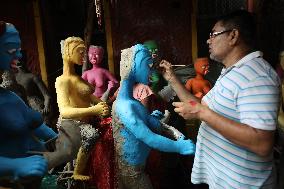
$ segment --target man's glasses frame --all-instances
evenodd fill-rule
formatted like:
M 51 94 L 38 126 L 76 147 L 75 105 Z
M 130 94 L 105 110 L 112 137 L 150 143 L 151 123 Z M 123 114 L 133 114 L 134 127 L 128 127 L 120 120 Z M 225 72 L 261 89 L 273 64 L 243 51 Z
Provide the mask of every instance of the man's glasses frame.
M 209 35 L 209 39 L 212 39 L 219 35 L 224 34 L 224 33 L 233 31 L 233 29 L 229 29 L 227 30 L 220 31 L 210 32 Z

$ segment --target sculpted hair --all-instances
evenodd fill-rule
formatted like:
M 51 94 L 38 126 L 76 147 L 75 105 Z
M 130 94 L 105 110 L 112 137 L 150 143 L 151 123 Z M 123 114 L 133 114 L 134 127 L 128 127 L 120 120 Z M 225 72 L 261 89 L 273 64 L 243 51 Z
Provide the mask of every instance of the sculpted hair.
M 225 28 L 228 29 L 236 29 L 239 31 L 241 39 L 245 42 L 245 44 L 253 48 L 255 46 L 256 28 L 255 19 L 253 14 L 247 11 L 243 10 L 237 10 L 219 18 L 218 21 L 220 21 Z
M 68 38 L 64 40 L 63 52 L 62 56 L 70 57 L 71 54 L 73 54 L 73 50 L 74 50 L 76 46 L 83 43 L 84 45 L 84 41 L 79 37 L 68 37 Z M 70 45 L 73 43 L 78 44 L 75 46 L 73 46 L 72 50 L 71 48 L 70 50 Z M 71 50 L 71 52 L 69 51 Z
M 133 45 L 131 48 L 123 49 L 121 52 L 120 68 L 120 72 L 121 80 L 126 79 L 127 79 L 129 75 L 132 68 L 132 65 L 134 61 L 134 54 L 135 48 Z

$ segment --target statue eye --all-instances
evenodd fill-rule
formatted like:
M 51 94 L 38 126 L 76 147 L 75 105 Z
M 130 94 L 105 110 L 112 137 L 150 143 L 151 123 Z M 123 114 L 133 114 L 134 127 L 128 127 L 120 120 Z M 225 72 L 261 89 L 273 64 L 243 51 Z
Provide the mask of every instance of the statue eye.
M 150 63 L 149 66 L 151 69 L 153 67 L 153 63 Z
M 84 54 L 84 50 L 80 50 L 79 52 L 80 54 Z
M 18 51 L 22 50 L 20 48 L 18 49 L 11 49 L 7 50 L 7 53 L 11 55 L 15 55 L 17 51 Z

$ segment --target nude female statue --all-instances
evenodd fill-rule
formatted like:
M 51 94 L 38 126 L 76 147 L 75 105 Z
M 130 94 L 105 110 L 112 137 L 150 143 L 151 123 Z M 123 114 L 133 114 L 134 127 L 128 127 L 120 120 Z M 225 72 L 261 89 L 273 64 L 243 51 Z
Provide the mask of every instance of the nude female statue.
M 57 96 L 57 102 L 59 109 L 60 115 L 58 123 L 59 135 L 56 146 L 56 151 L 52 153 L 46 153 L 45 156 L 49 161 L 49 167 L 53 167 L 65 162 L 73 160 L 77 156 L 76 166 L 73 175 L 74 179 L 85 180 L 89 178 L 87 175 L 82 175 L 89 156 L 89 153 L 93 146 L 99 134 L 96 128 L 92 125 L 95 117 L 98 116 L 105 116 L 109 114 L 109 108 L 106 103 L 102 102 L 97 97 L 93 95 L 94 90 L 93 86 L 83 80 L 80 76 L 76 74 L 74 66 L 75 64 L 82 65 L 84 61 L 84 55 L 86 51 L 83 39 L 76 37 L 69 37 L 64 42 L 62 58 L 63 58 L 63 74 L 57 78 L 55 84 Z
M 44 142 L 57 136 L 57 134 L 44 123 L 40 113 L 28 107 L 19 96 L 8 90 L 0 87 L 0 136 L 0 186 L 2 186 L 2 180 L 8 180 L 14 182 L 15 185 L 9 187 L 13 187 L 21 185 L 25 188 L 39 188 L 40 184 L 40 179 L 47 171 L 47 160 L 42 156 L 31 154 L 30 151 L 44 151 Z M 0 21 L 0 79 L 5 70 L 10 70 L 12 65 L 10 64 L 15 60 L 21 58 L 20 48 L 21 44 L 19 33 L 13 25 L 11 24 Z
M 89 48 L 88 55 L 90 63 L 93 65 L 92 69 L 83 72 L 82 77 L 85 80 L 95 87 L 95 90 L 94 95 L 99 98 L 100 98 L 104 101 L 106 101 L 108 96 L 109 96 L 109 93 L 114 92 L 113 89 L 117 88 L 118 84 L 118 82 L 114 76 L 107 70 L 101 67 L 101 65 L 103 58 L 104 50 L 103 48 L 99 46 L 95 46 L 91 45 Z

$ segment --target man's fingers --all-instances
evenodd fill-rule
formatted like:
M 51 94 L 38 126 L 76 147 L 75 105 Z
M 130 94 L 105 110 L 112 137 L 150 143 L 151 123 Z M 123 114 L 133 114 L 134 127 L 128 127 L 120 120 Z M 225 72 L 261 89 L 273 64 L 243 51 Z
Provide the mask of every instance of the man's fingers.
M 181 107 L 183 104 L 183 102 L 173 102 L 172 105 L 176 107 Z

